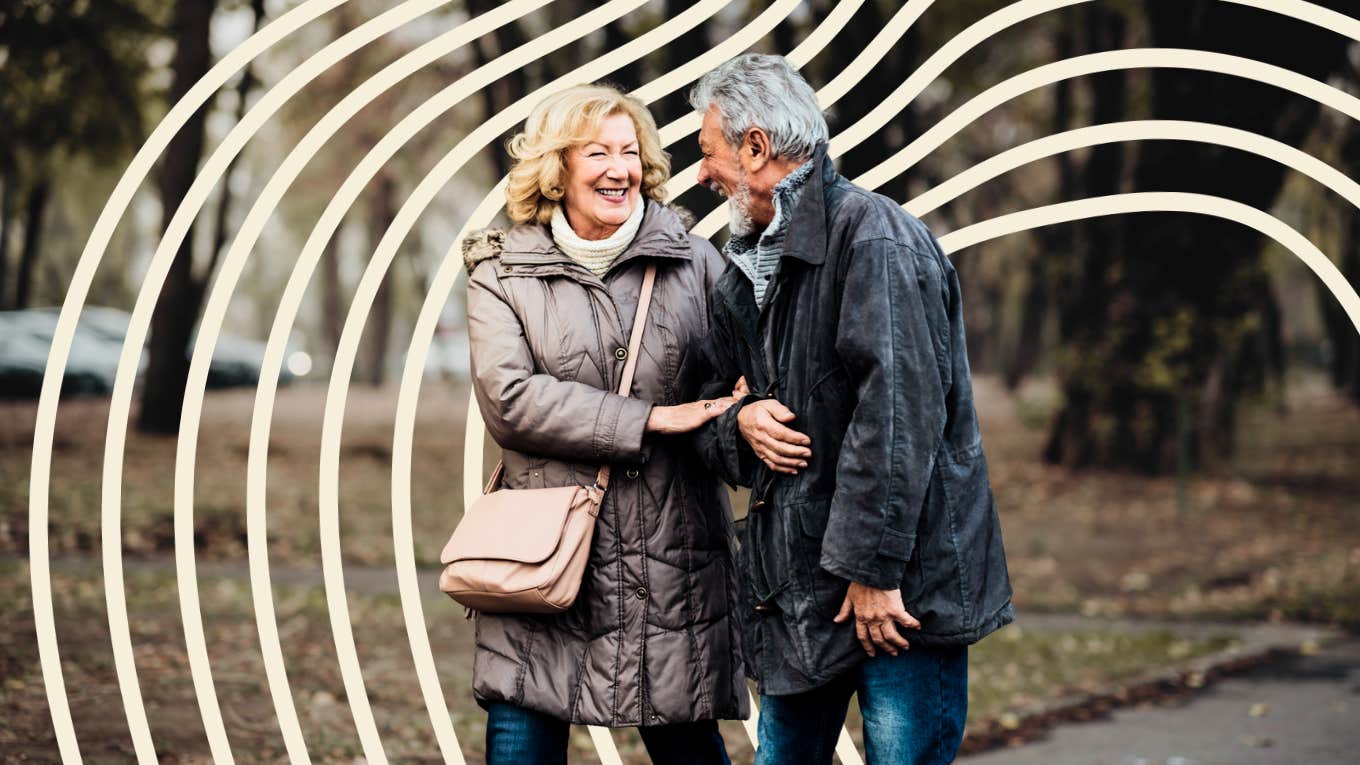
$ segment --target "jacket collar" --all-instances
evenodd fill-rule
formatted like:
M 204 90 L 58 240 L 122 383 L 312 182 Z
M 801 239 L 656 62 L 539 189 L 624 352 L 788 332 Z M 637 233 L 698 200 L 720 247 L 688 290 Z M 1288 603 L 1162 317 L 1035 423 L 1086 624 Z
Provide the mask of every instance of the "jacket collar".
M 820 265 L 825 261 L 827 236 L 826 211 L 827 207 L 826 194 L 838 177 L 834 164 L 828 155 L 829 145 L 824 141 L 815 146 L 812 159 L 813 168 L 796 203 L 789 225 L 784 256 L 797 258 L 812 265 Z

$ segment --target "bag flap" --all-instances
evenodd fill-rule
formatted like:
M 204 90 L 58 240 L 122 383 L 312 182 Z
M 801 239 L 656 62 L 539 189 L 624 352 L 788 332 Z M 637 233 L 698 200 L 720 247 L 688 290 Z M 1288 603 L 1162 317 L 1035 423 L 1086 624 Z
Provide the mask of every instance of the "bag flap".
M 440 561 L 445 565 L 464 559 L 489 559 L 536 563 L 546 560 L 557 547 L 571 509 L 588 498 L 587 489 L 577 486 L 540 489 L 502 490 L 482 495 L 469 508 L 441 552 Z

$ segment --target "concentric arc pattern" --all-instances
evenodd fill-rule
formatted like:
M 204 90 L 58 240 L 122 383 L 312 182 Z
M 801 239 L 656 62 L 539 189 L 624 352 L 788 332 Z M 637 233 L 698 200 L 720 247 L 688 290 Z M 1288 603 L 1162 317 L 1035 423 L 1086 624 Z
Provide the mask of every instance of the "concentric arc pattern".
M 272 598 L 266 535 L 267 452 L 276 390 L 286 342 L 321 254 L 366 185 L 425 127 L 490 84 L 630 13 L 647 0 L 612 0 L 468 72 L 401 118 L 360 160 L 326 205 L 290 272 L 270 331 L 253 408 L 247 464 L 247 551 L 256 621 L 271 700 L 291 763 L 311 762 L 288 681 Z M 425 67 L 474 43 L 477 38 L 549 5 L 553 0 L 514 0 L 460 23 L 404 55 L 345 94 L 288 152 L 249 209 L 224 256 L 206 301 L 184 399 L 175 468 L 174 527 L 175 565 L 190 671 L 212 758 L 221 764 L 234 761 L 216 694 L 204 635 L 193 544 L 193 495 L 198 437 L 208 368 L 232 296 L 256 242 L 304 167 L 363 107 Z M 546 95 L 581 81 L 596 80 L 665 46 L 729 6 L 733 0 L 701 0 L 682 13 L 519 99 L 456 142 L 404 201 L 362 274 L 346 317 L 326 393 L 318 490 L 323 578 L 339 669 L 364 756 L 372 764 L 388 762 L 351 631 L 341 557 L 338 490 L 343 416 L 359 340 L 375 296 L 397 252 L 441 189 Z M 280 109 L 330 67 L 391 32 L 441 10 L 449 0 L 408 0 L 352 29 L 295 67 L 265 93 L 211 153 L 159 241 L 136 301 L 115 379 L 105 443 L 101 508 L 101 548 L 114 667 L 138 764 L 158 762 L 133 656 L 122 569 L 121 516 L 123 457 L 136 368 L 156 300 L 177 250 L 228 165 Z M 79 314 L 115 228 L 161 153 L 190 117 L 245 66 L 346 0 L 304 0 L 225 55 L 163 118 L 127 167 L 92 229 L 59 315 L 37 409 L 30 488 L 29 543 L 35 630 L 49 708 L 62 762 L 71 765 L 82 761 L 63 679 L 52 601 L 48 537 L 52 452 L 58 398 Z M 488 225 L 503 206 L 505 179 L 499 180 L 469 216 L 429 284 L 412 332 L 399 385 L 392 449 L 392 524 L 396 572 L 407 637 L 435 739 L 446 762 L 464 762 L 437 672 L 417 580 L 411 512 L 412 445 L 422 374 L 439 315 L 461 275 L 457 243 L 470 230 Z M 1360 120 L 1360 98 L 1266 62 L 1202 51 L 1148 48 L 1095 53 L 1038 66 L 984 90 L 854 182 L 873 189 L 905 171 L 1005 101 L 1058 81 L 1116 69 L 1175 68 L 1248 78 L 1290 91 Z M 1102 143 L 1153 140 L 1198 141 L 1248 152 L 1288 165 L 1360 208 L 1360 184 L 1306 153 L 1255 133 L 1199 122 L 1140 120 L 1070 130 L 1019 145 L 953 176 L 902 206 L 923 216 L 962 194 L 1036 160 Z M 1295 254 L 1321 279 L 1360 332 L 1360 297 L 1325 253 L 1270 213 L 1217 197 L 1179 193 L 1132 193 L 1063 202 L 982 221 L 939 238 L 947 253 L 1024 230 L 1104 216 L 1169 210 L 1213 216 L 1253 228 Z M 979 20 L 952 38 L 861 118 L 831 138 L 832 155 L 840 155 L 884 127 L 961 57 L 1019 22 L 1090 0 L 1019 0 Z M 634 94 L 649 103 L 687 86 L 705 71 L 750 48 L 768 49 L 768 35 L 800 5 L 796 0 L 778 0 L 716 46 L 640 87 Z M 817 93 L 824 109 L 851 91 L 933 4 L 933 0 L 906 0 L 866 47 Z M 1360 42 L 1360 20 L 1301 0 L 1219 0 L 1296 19 Z M 787 57 L 803 68 L 845 28 L 865 0 L 846 0 L 835 5 Z M 464 438 L 464 502 L 476 497 L 483 468 L 484 426 L 474 400 L 469 402 Z M 659 129 L 666 146 L 691 138 L 700 122 L 692 113 Z M 605 765 L 621 762 L 608 730 L 591 728 L 592 738 Z M 672 197 L 694 187 L 697 166 L 678 170 L 666 187 Z M 709 237 L 722 229 L 726 212 L 719 207 L 694 228 Z M 863 763 L 844 730 L 836 750 L 845 765 Z M 756 707 L 745 730 L 754 743 Z M 422 537 L 447 533 L 447 529 L 422 529 Z

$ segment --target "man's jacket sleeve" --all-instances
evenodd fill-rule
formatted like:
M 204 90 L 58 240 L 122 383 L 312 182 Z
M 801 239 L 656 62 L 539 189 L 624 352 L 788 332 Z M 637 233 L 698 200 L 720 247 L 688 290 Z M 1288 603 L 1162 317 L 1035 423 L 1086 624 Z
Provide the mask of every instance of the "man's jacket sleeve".
M 708 315 L 708 331 L 699 346 L 700 376 L 702 382 L 698 395 L 700 400 L 729 396 L 741 374 L 732 355 L 729 333 L 725 333 L 719 312 L 725 310 L 715 288 L 724 266 L 722 259 L 709 242 L 695 238 L 696 248 L 705 259 Z M 754 398 L 749 396 L 694 431 L 691 438 L 703 462 L 725 482 L 733 486 L 750 486 L 756 458 L 749 445 L 741 435 L 737 423 L 737 415 L 742 404 Z
M 858 399 L 838 457 L 836 484 L 822 547 L 821 566 L 835 575 L 880 589 L 900 588 L 906 564 L 914 553 L 918 521 L 946 420 L 944 396 L 926 300 L 942 300 L 941 273 L 929 254 L 920 255 L 902 244 L 884 238 L 855 245 L 851 251 L 843 288 L 836 349 Z

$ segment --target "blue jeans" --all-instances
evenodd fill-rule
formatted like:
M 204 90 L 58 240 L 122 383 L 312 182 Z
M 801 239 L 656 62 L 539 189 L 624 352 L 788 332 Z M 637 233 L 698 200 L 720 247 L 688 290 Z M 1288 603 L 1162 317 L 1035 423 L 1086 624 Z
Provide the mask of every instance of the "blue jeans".
M 569 727 L 567 722 L 533 710 L 502 702 L 481 702 L 488 713 L 486 732 L 486 765 L 566 765 Z M 731 765 L 715 720 L 657 726 L 640 726 L 638 730 L 654 765 Z
M 931 647 L 915 645 L 894 657 L 881 652 L 825 685 L 801 694 L 761 697 L 756 765 L 826 765 L 830 763 L 851 696 L 858 693 L 868 765 L 933 765 L 953 762 L 962 740 L 967 708 L 967 646 Z

